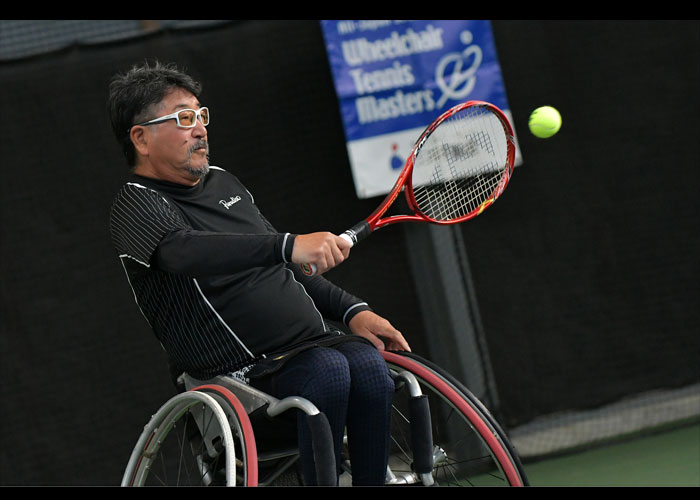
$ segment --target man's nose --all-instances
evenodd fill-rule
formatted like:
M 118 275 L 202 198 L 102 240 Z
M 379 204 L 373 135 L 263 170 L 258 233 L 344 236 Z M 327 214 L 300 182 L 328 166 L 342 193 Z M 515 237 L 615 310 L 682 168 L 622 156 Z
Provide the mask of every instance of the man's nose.
M 207 131 L 205 126 L 203 124 L 200 119 L 196 119 L 196 124 L 194 128 L 193 126 L 193 133 L 195 137 L 204 137 L 207 135 Z

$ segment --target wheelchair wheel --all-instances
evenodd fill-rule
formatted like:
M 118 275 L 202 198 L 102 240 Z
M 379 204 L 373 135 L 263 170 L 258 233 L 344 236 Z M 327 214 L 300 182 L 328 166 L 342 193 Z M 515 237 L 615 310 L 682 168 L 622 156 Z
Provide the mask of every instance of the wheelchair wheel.
M 527 486 L 528 482 L 519 458 L 502 429 L 481 402 L 462 385 L 447 374 L 429 362 L 412 353 L 382 352 L 383 356 L 391 369 L 397 372 L 407 371 L 413 374 L 429 401 L 434 448 L 433 459 L 433 476 L 437 485 L 474 486 Z M 420 481 L 412 469 L 413 457 L 412 453 L 406 391 L 397 391 L 392 418 L 392 444 L 389 465 L 394 477 L 392 482 L 398 484 L 414 484 Z
M 159 409 L 146 426 L 133 452 L 121 485 L 129 486 L 257 486 L 257 454 L 252 427 L 244 408 L 233 393 L 223 387 L 215 385 L 205 385 L 175 396 Z

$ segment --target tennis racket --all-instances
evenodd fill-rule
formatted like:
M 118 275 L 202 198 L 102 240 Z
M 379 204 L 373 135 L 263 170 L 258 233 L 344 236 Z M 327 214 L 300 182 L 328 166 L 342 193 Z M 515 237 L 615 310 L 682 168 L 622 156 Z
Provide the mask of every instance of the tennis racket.
M 481 101 L 468 101 L 453 107 L 442 114 L 425 129 L 415 144 L 394 186 L 376 210 L 365 219 L 340 235 L 353 246 L 378 229 L 397 222 L 416 221 L 438 224 L 457 224 L 474 218 L 494 203 L 508 185 L 513 171 L 515 155 L 515 144 L 512 127 L 503 112 L 492 104 Z M 403 190 L 410 213 L 402 215 L 386 215 Z M 313 275 L 317 270 L 314 264 L 301 264 L 304 274 Z

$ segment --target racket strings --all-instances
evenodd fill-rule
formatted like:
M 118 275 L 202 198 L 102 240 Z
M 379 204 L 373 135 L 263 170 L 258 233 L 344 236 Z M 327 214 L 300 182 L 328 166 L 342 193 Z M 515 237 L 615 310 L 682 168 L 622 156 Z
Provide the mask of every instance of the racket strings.
M 418 207 L 425 215 L 435 220 L 448 221 L 463 217 L 477 210 L 489 198 L 488 194 L 493 193 L 496 189 L 500 182 L 501 174 L 475 176 L 465 181 L 449 180 L 433 185 L 414 188 L 414 194 Z
M 454 116 L 434 129 L 415 158 L 413 174 L 413 194 L 419 210 L 428 217 L 440 221 L 448 221 L 464 217 L 479 210 L 487 202 L 494 198 L 507 171 L 508 163 L 507 137 L 500 121 L 489 110 L 474 106 Z

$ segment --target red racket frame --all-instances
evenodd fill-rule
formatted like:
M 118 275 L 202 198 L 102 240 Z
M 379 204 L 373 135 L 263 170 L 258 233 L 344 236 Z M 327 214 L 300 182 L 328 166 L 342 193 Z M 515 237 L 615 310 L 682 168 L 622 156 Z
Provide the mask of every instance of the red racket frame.
M 408 221 L 423 221 L 435 224 L 454 224 L 463 222 L 480 214 L 500 196 L 506 187 L 513 172 L 515 156 L 515 143 L 513 129 L 505 114 L 496 106 L 488 102 L 472 100 L 453 107 L 442 114 L 425 130 L 415 144 L 395 185 L 376 210 L 365 219 L 371 232 L 392 223 Z M 429 217 L 421 212 L 415 199 L 411 182 L 414 163 L 419 152 L 426 140 L 439 125 L 466 108 L 477 106 L 488 108 L 500 121 L 504 128 L 507 142 L 507 166 L 492 196 L 478 207 L 465 215 L 448 221 L 437 220 Z M 398 215 L 381 218 L 405 187 L 405 197 L 409 207 L 413 211 L 413 215 Z

